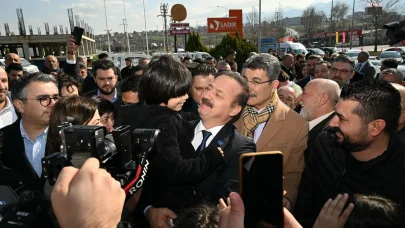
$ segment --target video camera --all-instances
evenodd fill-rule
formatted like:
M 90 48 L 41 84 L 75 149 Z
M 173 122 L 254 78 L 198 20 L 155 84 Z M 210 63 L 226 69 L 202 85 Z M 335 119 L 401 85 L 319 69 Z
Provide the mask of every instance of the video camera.
M 392 46 L 393 45 L 405 40 L 405 20 L 400 20 L 402 21 L 397 21 L 386 24 L 382 27 L 385 29 L 387 29 L 386 34 L 386 36 L 388 40 L 388 44 Z
M 73 166 L 79 169 L 89 157 L 96 157 L 100 162 L 100 167 L 105 169 L 110 173 L 112 177 L 119 181 L 121 185 L 128 197 L 134 195 L 142 186 L 148 170 L 149 163 L 146 157 L 149 151 L 153 148 L 155 140 L 160 132 L 158 129 L 136 129 L 131 133 L 129 126 L 125 125 L 114 129 L 111 134 L 105 135 L 105 127 L 99 126 L 73 125 L 66 123 L 57 127 L 62 141 L 61 151 L 42 158 L 42 172 L 44 177 L 48 180 L 50 185 L 54 185 L 59 174 L 65 166 Z

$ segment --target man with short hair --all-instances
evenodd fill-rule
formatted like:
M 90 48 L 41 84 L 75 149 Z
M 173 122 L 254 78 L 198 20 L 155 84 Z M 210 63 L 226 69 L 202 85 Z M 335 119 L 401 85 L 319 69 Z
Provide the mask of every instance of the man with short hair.
M 389 82 L 398 84 L 402 85 L 404 77 L 404 74 L 400 70 L 393 68 L 389 68 L 382 71 L 379 76 L 379 79 L 384 80 Z
M 17 114 L 16 114 L 14 106 L 11 101 L 11 94 L 8 92 L 9 88 L 8 77 L 5 71 L 1 66 L 0 69 L 0 129 L 4 127 L 14 123 L 18 118 Z M 12 63 L 10 66 L 13 65 Z
M 399 84 L 393 83 L 390 84 L 399 91 L 401 98 L 401 113 L 398 124 L 397 131 L 399 138 L 404 144 L 405 142 L 405 87 Z
M 318 62 L 315 68 L 315 73 L 314 77 L 315 79 L 320 78 L 328 79 L 329 77 L 331 65 L 331 63 L 327 61 L 322 61 Z
M 147 67 L 147 65 L 141 65 L 139 64 L 135 66 L 134 69 L 134 76 L 140 76 L 144 73 L 143 72 Z
M 128 77 L 133 76 L 135 75 L 135 71 L 134 71 L 135 69 L 132 63 L 132 58 L 130 57 L 126 57 L 128 58 L 125 58 L 126 67 L 124 67 L 121 71 L 121 75 L 123 80 L 124 79 Z
M 101 60 L 107 60 L 109 56 L 108 55 L 107 53 L 102 53 L 98 55 L 98 59 Z M 122 77 L 121 78 L 121 73 L 120 69 L 116 66 L 115 67 L 116 69 L 115 70 L 117 75 L 118 81 L 121 81 Z M 93 76 L 94 78 L 94 75 Z
M 194 61 L 190 58 L 192 57 L 186 56 L 185 56 L 183 60 L 183 62 L 187 67 L 187 64 L 190 64 Z
M 304 88 L 309 81 L 313 79 L 314 79 L 315 73 L 315 68 L 318 62 L 322 61 L 323 60 L 322 57 L 321 57 L 317 55 L 310 55 L 307 59 L 307 68 L 309 75 L 306 77 L 296 82 L 302 88 Z
M 308 161 L 311 148 L 317 135 L 327 126 L 334 115 L 334 108 L 337 103 L 339 98 L 340 90 L 339 85 L 334 81 L 328 79 L 324 79 L 315 79 L 309 82 L 305 88 L 303 93 L 297 98 L 297 102 L 301 103 L 301 109 L 300 114 L 303 118 L 309 122 L 309 126 L 308 143 L 307 149 L 304 153 L 305 161 Z
M 7 68 L 11 63 L 13 63 L 21 64 L 21 59 L 18 54 L 12 53 L 10 53 L 5 56 L 5 64 Z
M 378 80 L 363 80 L 358 82 L 349 84 L 342 88 L 339 101 L 335 107 L 335 115 L 330 121 L 328 130 L 319 134 L 311 150 L 311 154 L 304 171 L 300 186 L 295 215 L 300 224 L 304 227 L 312 227 L 317 217 L 327 201 L 336 198 L 337 194 L 346 193 L 351 196 L 355 194 L 376 195 L 389 199 L 403 206 L 405 202 L 405 165 L 405 148 L 396 133 L 401 111 L 401 98 L 399 92 L 386 81 Z
M 218 73 L 220 72 L 227 71 L 231 71 L 231 68 L 229 64 L 224 60 L 220 61 L 219 61 L 217 65 L 217 69 Z
M 9 88 L 11 89 L 14 82 L 20 78 L 23 77 L 24 74 L 22 65 L 17 63 L 11 63 L 6 69 L 6 71 L 8 76 L 9 82 Z
M 21 119 L 19 119 L 12 124 L 0 129 L 0 147 L 2 151 L 0 159 L 5 167 L 9 168 L 6 175 L 0 175 L 0 185 L 9 185 L 17 194 L 25 190 L 37 190 L 42 191 L 44 182 L 41 179 L 42 169 L 41 160 L 45 155 L 45 150 L 48 127 L 53 105 L 59 100 L 59 93 L 56 79 L 51 75 L 39 72 L 20 78 L 15 83 L 12 92 L 12 97 L 15 108 L 21 115 Z
M 91 97 L 95 96 L 99 96 L 114 103 L 121 103 L 121 96 L 120 92 L 117 88 L 117 82 L 118 78 L 116 68 L 113 62 L 109 60 L 99 60 L 94 63 L 92 69 L 93 73 L 98 89 L 86 93 L 86 96 Z
M 304 162 L 301 158 L 307 146 L 308 127 L 308 123 L 293 110 L 284 105 L 280 100 L 277 93 L 277 88 L 279 83 L 278 79 L 281 69 L 280 64 L 277 58 L 268 54 L 260 54 L 251 57 L 246 61 L 243 72 L 243 77 L 248 80 L 249 88 L 249 94 L 248 105 L 245 109 L 242 116 L 235 125 L 242 134 L 251 138 L 256 142 L 258 152 L 271 151 L 281 151 L 283 154 L 284 188 L 287 192 L 284 198 L 284 206 L 291 210 L 295 205 L 295 201 L 301 176 L 304 166 Z
M 200 64 L 191 70 L 193 79 L 191 87 L 190 96 L 184 104 L 182 110 L 185 112 L 189 112 L 194 114 L 198 116 L 198 108 L 200 104 L 203 93 L 207 90 L 210 84 L 214 81 L 215 77 L 215 72 L 216 74 L 215 68 L 208 64 Z
M 138 95 L 138 83 L 140 79 L 140 77 L 129 77 L 125 79 L 122 82 L 121 92 L 122 100 L 121 104 L 124 105 L 132 104 L 136 104 L 139 102 Z
M 294 56 L 291 54 L 285 54 L 282 58 L 281 66 L 281 70 L 282 70 L 288 74 L 290 80 L 293 81 L 294 81 L 295 77 L 296 77 L 296 73 L 294 67 Z
M 294 82 L 289 79 L 289 75 L 285 72 L 282 70 L 281 69 L 279 79 L 278 77 L 279 84 L 278 88 L 285 86 L 291 87 L 291 88 L 295 90 L 296 97 L 297 96 L 299 96 L 302 92 L 302 88 Z
M 140 65 L 145 65 L 145 66 L 149 64 L 150 60 L 148 58 L 144 57 L 140 59 L 138 63 Z
M 346 56 L 344 55 L 338 55 L 340 56 L 336 57 L 334 62 L 330 70 L 330 73 L 329 78 L 334 81 L 337 82 L 341 89 L 344 85 L 345 85 L 349 84 L 354 75 L 354 61 L 353 61 Z
M 87 69 L 86 65 L 85 65 L 81 62 L 79 62 L 78 65 L 78 74 L 81 79 L 85 80 L 87 77 L 88 76 Z
M 296 91 L 291 87 L 287 86 L 283 86 L 278 88 L 277 92 L 281 101 L 286 105 L 293 110 L 296 108 L 297 104 L 296 100 L 297 98 Z
M 209 64 L 210 65 L 214 68 L 216 68 L 216 62 L 214 58 L 212 57 L 208 57 L 205 59 L 205 63 Z
M 381 61 L 381 65 L 380 70 L 382 71 L 389 68 L 395 68 L 395 70 L 398 66 L 398 61 L 394 58 L 387 58 L 389 59 L 385 59 Z
M 56 75 L 60 72 L 59 63 L 58 59 L 54 56 L 53 55 L 49 55 L 45 57 L 44 62 L 44 67 L 42 70 L 43 73 L 47 74 L 51 74 L 55 76 Z
M 376 74 L 376 71 L 374 66 L 368 60 L 370 55 L 369 54 L 367 51 L 361 51 L 358 55 L 358 62 L 359 62 L 355 68 L 355 72 L 356 71 L 363 73 L 365 75 L 365 79 L 368 80 L 373 80 Z
M 234 62 L 235 62 L 236 58 L 236 53 L 237 55 L 236 51 L 235 51 L 231 49 L 231 51 L 230 49 L 227 53 L 227 57 L 226 55 L 225 60 L 227 63 Z

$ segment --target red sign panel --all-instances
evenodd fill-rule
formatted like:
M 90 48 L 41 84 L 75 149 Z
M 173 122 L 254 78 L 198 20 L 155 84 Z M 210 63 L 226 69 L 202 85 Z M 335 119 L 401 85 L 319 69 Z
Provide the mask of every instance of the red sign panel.
M 187 28 L 189 27 L 189 23 L 171 23 L 170 26 L 170 28 Z
M 170 34 L 171 36 L 175 35 L 184 34 L 188 34 L 186 35 L 190 34 L 190 30 L 188 29 L 178 29 L 176 30 L 170 30 Z
M 234 32 L 238 30 L 238 18 L 234 17 L 231 17 L 227 18 L 207 18 L 207 23 L 208 33 L 215 33 L 230 32 Z

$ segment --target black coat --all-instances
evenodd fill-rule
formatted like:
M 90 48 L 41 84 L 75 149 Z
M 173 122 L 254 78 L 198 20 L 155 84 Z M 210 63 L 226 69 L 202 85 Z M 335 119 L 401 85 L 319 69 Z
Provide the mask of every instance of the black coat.
M 1 129 L 0 130 L 0 160 L 4 167 L 0 169 L 0 185 L 8 185 L 19 195 L 22 191 L 27 190 L 34 190 L 43 191 L 44 181 L 40 179 L 34 169 L 27 157 L 25 152 L 24 141 L 20 129 L 20 123 L 21 119 L 19 119 L 12 124 Z
M 297 81 L 296 84 L 298 84 L 303 90 L 307 84 L 310 80 L 310 75 L 308 75 L 308 76 Z
M 195 191 L 197 196 L 198 196 L 206 202 L 211 202 L 216 205 L 220 198 L 226 199 L 231 192 L 239 192 L 239 158 L 241 154 L 248 152 L 256 152 L 256 145 L 252 140 L 244 136 L 231 124 L 226 124 L 213 139 L 208 146 L 221 147 L 224 153 L 225 164 L 219 167 L 207 178 L 198 184 Z M 191 124 L 195 128 L 199 122 L 199 121 L 192 121 Z M 196 152 L 195 155 L 199 155 Z
M 290 81 L 294 81 L 294 80 L 296 77 L 296 73 L 294 69 L 294 66 L 293 66 L 290 68 L 288 68 L 282 64 L 280 64 L 281 68 L 281 70 L 282 70 L 289 75 L 289 79 Z
M 72 76 L 78 80 L 82 83 L 82 91 L 83 93 L 87 93 L 89 92 L 97 89 L 97 85 L 94 80 L 92 72 L 90 70 L 86 70 L 88 75 L 84 80 L 80 78 L 80 77 L 78 74 L 78 64 L 72 64 L 66 63 L 65 62 L 63 71 L 68 75 Z
M 198 104 L 192 99 L 191 94 L 190 96 L 183 105 L 182 110 L 183 112 L 187 112 L 190 113 L 196 117 L 194 120 L 198 120 L 199 119 Z
M 193 128 L 189 122 L 178 113 L 166 107 L 152 105 L 146 107 L 146 114 L 147 118 L 140 124 L 139 128 L 145 128 L 160 129 L 160 134 L 156 140 L 154 149 L 149 153 L 148 157 L 150 164 L 148 175 L 144 185 L 143 192 L 139 206 L 143 209 L 148 205 L 152 205 L 155 207 L 167 207 L 175 210 L 192 205 L 195 199 L 194 186 L 211 175 L 211 174 L 225 163 L 224 158 L 215 146 L 209 146 L 204 149 L 202 153 L 196 154 L 191 142 L 193 138 Z
M 397 135 L 393 135 L 387 149 L 383 154 L 376 158 L 366 162 L 362 162 L 357 160 L 348 152 L 335 142 L 331 135 L 321 131 L 314 144 L 310 158 L 304 170 L 299 188 L 298 196 L 294 214 L 299 223 L 305 227 L 312 227 L 323 206 L 329 198 L 334 199 L 337 194 L 344 193 L 351 195 L 356 193 L 369 195 L 376 194 L 392 200 L 400 205 L 405 206 L 405 145 L 399 140 Z
M 305 161 L 309 161 L 307 160 L 309 159 L 311 150 L 310 150 L 315 142 L 316 139 L 318 135 L 319 134 L 327 127 L 328 127 L 330 120 L 335 116 L 335 112 L 332 113 L 332 114 L 315 126 L 308 132 L 308 139 L 307 148 L 304 152 Z

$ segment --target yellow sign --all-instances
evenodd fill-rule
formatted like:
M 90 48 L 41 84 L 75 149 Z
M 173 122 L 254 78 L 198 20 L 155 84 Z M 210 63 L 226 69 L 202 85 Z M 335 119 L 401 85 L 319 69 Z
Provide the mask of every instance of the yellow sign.
M 339 41 L 339 34 L 340 33 L 336 32 L 336 43 L 340 42 Z

